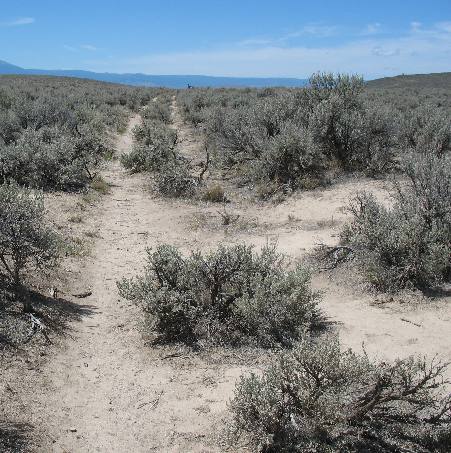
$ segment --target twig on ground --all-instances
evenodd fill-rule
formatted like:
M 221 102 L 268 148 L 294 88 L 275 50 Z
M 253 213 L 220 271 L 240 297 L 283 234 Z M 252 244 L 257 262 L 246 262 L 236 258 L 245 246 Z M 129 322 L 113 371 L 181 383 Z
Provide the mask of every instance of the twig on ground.
M 140 409 L 145 406 L 149 404 L 151 404 L 150 410 L 151 409 L 153 409 L 157 407 L 164 392 L 162 391 L 160 391 L 157 396 L 153 400 L 139 404 L 136 409 Z
M 404 318 L 400 318 L 401 320 L 401 321 L 409 323 L 414 325 L 418 327 L 422 327 L 423 326 L 419 324 Z
M 28 343 L 34 335 L 38 331 L 42 333 L 44 337 L 48 344 L 52 344 L 52 343 L 46 331 L 47 331 L 47 326 L 43 324 L 44 323 L 32 314 L 30 312 L 29 316 L 31 321 L 31 329 L 30 334 L 28 338 L 24 343 Z
M 341 263 L 348 260 L 354 255 L 354 251 L 351 247 L 338 245 L 336 246 L 330 246 L 323 244 L 319 244 L 320 251 L 322 251 L 323 255 L 320 259 L 323 261 L 329 261 L 329 266 L 323 268 L 322 270 L 330 270 L 335 268 Z
M 87 291 L 85 292 L 72 294 L 73 297 L 80 298 L 84 298 L 88 297 L 92 295 L 92 291 Z

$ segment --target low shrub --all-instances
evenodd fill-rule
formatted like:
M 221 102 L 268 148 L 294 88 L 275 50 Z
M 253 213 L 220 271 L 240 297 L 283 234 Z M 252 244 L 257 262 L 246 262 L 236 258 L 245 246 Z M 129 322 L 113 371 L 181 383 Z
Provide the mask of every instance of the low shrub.
M 165 164 L 155 175 L 155 184 L 158 191 L 163 196 L 171 198 L 187 197 L 191 197 L 195 194 L 198 184 L 198 179 L 191 175 L 189 165 L 184 161 L 175 161 Z
M 31 268 L 38 269 L 52 265 L 56 262 L 59 254 L 59 242 L 58 237 L 50 227 L 46 225 L 44 217 L 45 211 L 42 193 L 20 187 L 14 184 L 3 184 L 0 188 L 0 268 L 13 283 L 17 299 L 22 299 L 25 311 L 29 311 L 31 307 L 23 282 L 24 273 L 26 269 Z
M 400 140 L 403 145 L 409 149 L 416 150 L 421 152 L 426 151 L 441 155 L 451 150 L 451 126 L 449 116 L 445 110 L 429 105 L 424 105 L 407 113 L 403 121 L 403 126 L 400 132 Z
M 110 185 L 104 178 L 99 175 L 95 176 L 97 177 L 94 177 L 90 185 L 91 188 L 97 192 L 104 195 L 108 194 L 111 190 Z
M 199 179 L 192 175 L 190 163 L 180 155 L 176 148 L 177 142 L 177 132 L 161 122 L 154 121 L 143 117 L 141 124 L 134 129 L 135 144 L 131 152 L 122 156 L 121 161 L 124 167 L 134 172 L 148 172 L 153 174 L 156 189 L 164 196 L 169 197 L 190 197 L 194 195 L 198 186 L 200 183 Z
M 121 161 L 124 167 L 135 173 L 147 171 L 151 172 L 158 171 L 164 166 L 177 158 L 175 147 L 177 140 L 177 136 L 175 131 L 162 124 L 152 121 L 145 120 L 133 130 L 136 142 L 131 152 L 122 156 Z
M 253 178 L 260 181 L 267 182 L 273 181 L 290 187 L 291 189 L 302 188 L 302 180 L 316 175 L 321 180 L 325 167 L 324 157 L 315 147 L 312 141 L 310 132 L 306 129 L 288 123 L 283 125 L 279 133 L 268 141 L 259 159 L 253 166 Z
M 171 114 L 170 107 L 168 103 L 161 102 L 161 101 L 158 97 L 156 100 L 150 103 L 141 110 L 141 116 L 146 119 L 155 121 L 160 122 L 166 124 L 171 124 Z
M 338 340 L 327 340 L 316 343 L 303 341 L 292 351 L 285 353 L 267 370 L 260 376 L 253 374 L 241 378 L 236 387 L 235 394 L 230 406 L 233 417 L 230 433 L 234 445 L 241 438 L 253 447 L 252 451 L 269 453 L 326 452 L 448 452 L 451 439 L 451 398 L 446 392 L 444 377 L 446 365 L 435 359 L 429 362 L 422 358 L 411 357 L 391 363 L 370 361 L 366 355 L 360 356 L 349 350 L 341 352 Z
M 224 191 L 221 185 L 217 184 L 207 188 L 204 192 L 202 196 L 203 200 L 208 202 L 219 203 L 227 201 Z
M 353 218 L 352 222 L 345 227 L 342 233 L 342 241 L 354 248 L 366 279 L 379 290 L 394 291 L 408 287 L 424 288 L 443 282 L 450 276 L 451 259 L 451 159 L 446 156 L 439 157 L 433 154 L 412 155 L 405 166 L 405 173 L 408 179 L 404 185 L 397 184 L 394 193 L 394 205 L 390 208 L 383 207 L 371 194 L 363 193 L 356 197 L 350 208 Z
M 190 344 L 203 342 L 216 344 L 237 345 L 250 344 L 265 347 L 290 347 L 306 333 L 321 326 L 321 317 L 317 304 L 319 296 L 310 287 L 310 278 L 308 272 L 300 266 L 288 271 L 284 258 L 272 247 L 264 247 L 259 255 L 253 251 L 251 247 L 243 245 L 223 247 L 204 255 L 196 251 L 186 258 L 174 247 L 163 245 L 154 251 L 148 250 L 147 263 L 143 276 L 118 283 L 121 296 L 142 304 L 150 316 L 152 329 L 161 335 L 161 340 L 171 342 L 178 341 Z

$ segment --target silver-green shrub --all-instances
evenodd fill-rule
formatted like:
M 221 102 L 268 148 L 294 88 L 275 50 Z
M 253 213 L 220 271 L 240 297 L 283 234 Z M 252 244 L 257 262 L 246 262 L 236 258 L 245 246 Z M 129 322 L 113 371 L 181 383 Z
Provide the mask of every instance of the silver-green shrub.
M 154 251 L 148 250 L 146 267 L 143 276 L 118 283 L 121 295 L 142 305 L 150 316 L 151 328 L 165 341 L 174 342 L 243 345 L 249 344 L 265 347 L 289 347 L 310 331 L 321 326 L 322 318 L 317 305 L 319 296 L 310 287 L 310 278 L 308 272 L 300 266 L 288 271 L 284 258 L 271 247 L 264 247 L 259 255 L 246 245 L 222 246 L 206 255 L 196 251 L 186 257 L 170 245 L 161 245 Z
M 291 351 L 285 353 L 261 375 L 252 374 L 242 377 L 236 386 L 235 395 L 229 406 L 233 417 L 230 429 L 230 440 L 235 446 L 240 440 L 251 447 L 251 451 L 271 453 L 291 453 L 312 452 L 321 453 L 364 452 L 374 453 L 411 452 L 448 452 L 451 440 L 451 397 L 446 392 L 445 374 L 446 365 L 436 359 L 430 360 L 412 357 L 392 362 L 373 362 L 365 355 L 360 356 L 349 350 L 341 351 L 337 339 L 328 339 L 315 343 L 303 341 Z
M 448 155 L 440 157 L 430 153 L 428 154 L 412 154 L 404 166 L 407 181 L 397 184 L 393 194 L 395 204 L 390 208 L 385 207 L 370 194 L 362 193 L 355 198 L 350 209 L 353 216 L 351 223 L 346 226 L 342 233 L 343 241 L 355 249 L 356 256 L 361 264 L 364 278 L 378 289 L 386 291 L 395 291 L 407 287 L 426 288 L 443 282 L 450 277 L 451 263 L 451 159 Z
M 17 298 L 22 298 L 25 310 L 29 310 L 30 306 L 23 283 L 24 273 L 27 269 L 39 269 L 54 264 L 58 258 L 59 250 L 59 240 L 57 235 L 46 223 L 44 217 L 45 212 L 44 208 L 43 193 L 27 189 L 21 188 L 15 184 L 2 184 L 0 188 L 0 269 L 13 283 Z
M 147 119 L 143 119 L 140 125 L 136 126 L 133 131 L 135 143 L 131 152 L 122 156 L 121 161 L 124 167 L 134 172 L 142 172 L 146 171 L 151 172 L 160 171 L 161 168 L 178 158 L 175 148 L 177 141 L 177 133 L 162 123 Z

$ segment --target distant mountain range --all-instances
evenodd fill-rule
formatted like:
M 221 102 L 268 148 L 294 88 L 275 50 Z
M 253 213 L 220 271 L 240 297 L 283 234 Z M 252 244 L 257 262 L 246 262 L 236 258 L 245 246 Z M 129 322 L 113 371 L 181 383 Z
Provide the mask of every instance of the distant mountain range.
M 304 86 L 308 83 L 307 79 L 285 78 L 264 78 L 242 77 L 221 77 L 198 75 L 150 75 L 138 73 L 127 73 L 123 74 L 109 73 L 100 73 L 88 71 L 76 70 L 59 70 L 27 69 L 13 65 L 7 62 L 0 60 L 0 75 L 41 75 L 74 77 L 130 85 L 156 87 L 179 88 L 185 88 L 189 85 L 196 87 L 256 87 L 256 88 L 281 86 L 282 87 L 300 87 Z

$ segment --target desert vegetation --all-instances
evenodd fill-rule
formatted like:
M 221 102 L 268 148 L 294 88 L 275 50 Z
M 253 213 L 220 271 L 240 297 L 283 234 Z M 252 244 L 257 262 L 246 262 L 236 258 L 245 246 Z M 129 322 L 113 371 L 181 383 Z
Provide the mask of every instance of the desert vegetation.
M 33 308 L 27 286 L 27 278 L 32 274 L 36 283 L 38 270 L 51 267 L 58 262 L 59 257 L 69 253 L 71 239 L 59 233 L 50 220 L 44 205 L 44 193 L 55 191 L 82 191 L 90 188 L 106 194 L 108 187 L 99 174 L 102 163 L 111 158 L 114 153 L 112 134 L 125 129 L 131 112 L 136 111 L 151 99 L 151 90 L 132 88 L 79 80 L 48 77 L 25 77 L 8 76 L 0 78 L 0 272 L 2 282 L 2 307 L 9 300 L 23 305 L 24 311 L 31 312 Z M 80 215 L 72 215 L 69 221 L 81 220 Z
M 260 376 L 253 374 L 240 378 L 230 407 L 233 414 L 230 435 L 234 442 L 248 441 L 256 451 L 275 452 L 391 452 L 396 451 L 447 452 L 451 439 L 450 418 L 451 400 L 443 384 L 443 372 L 447 365 L 435 359 L 429 362 L 422 358 L 411 357 L 390 363 L 374 363 L 364 355 L 358 355 L 350 350 L 342 351 L 337 339 L 330 339 L 314 343 L 306 341 L 301 343 L 291 352 L 285 353 Z
M 59 237 L 46 222 L 44 216 L 45 212 L 42 193 L 29 189 L 20 187 L 14 183 L 8 184 L 4 183 L 0 188 L 0 259 L 2 274 L 6 274 L 12 282 L 16 300 L 22 302 L 24 311 L 31 311 L 32 307 L 23 279 L 25 271 L 31 266 L 37 269 L 54 264 L 59 256 Z
M 95 177 L 102 161 L 113 154 L 113 146 L 110 139 L 110 131 L 125 130 L 129 113 L 148 102 L 151 96 L 149 90 L 67 79 L 57 79 L 49 77 L 32 78 L 10 77 L 0 78 L 0 183 L 13 181 L 24 186 L 49 190 L 71 190 L 83 188 Z
M 380 290 L 394 291 L 408 287 L 424 288 L 436 285 L 448 280 L 450 276 L 451 263 L 451 162 L 449 154 L 441 156 L 430 152 L 425 154 L 411 155 L 403 168 L 407 180 L 396 184 L 393 190 L 394 205 L 388 209 L 380 203 L 369 193 L 360 193 L 353 201 L 350 208 L 353 218 L 352 222 L 343 229 L 342 241 L 354 248 L 366 280 Z
M 384 176 L 391 172 L 400 170 L 400 162 L 411 152 L 445 154 L 451 149 L 450 134 L 449 109 L 433 98 L 427 98 L 428 102 L 409 105 L 413 97 L 407 96 L 390 97 L 373 90 L 366 89 L 362 78 L 357 76 L 322 74 L 313 74 L 306 89 L 228 90 L 190 90 L 179 95 L 179 101 L 186 121 L 203 130 L 208 141 L 215 150 L 215 165 L 224 171 L 234 173 L 239 183 L 252 186 L 270 186 L 286 192 L 298 189 L 308 190 L 329 183 L 342 173 L 359 172 L 374 176 Z
M 449 287 L 451 275 L 451 107 L 447 90 L 388 82 L 366 84 L 358 75 L 313 74 L 306 88 L 172 90 L 135 88 L 69 79 L 0 77 L 0 327 L 12 310 L 22 326 L 31 320 L 33 330 L 46 323 L 64 333 L 75 321 L 74 344 L 57 355 L 58 370 L 44 364 L 44 380 L 71 383 L 67 386 L 57 385 L 37 396 L 32 419 L 45 412 L 52 437 L 40 432 L 42 446 L 70 451 L 87 451 L 101 440 L 103 449 L 125 448 L 196 451 L 309 452 L 446 452 L 451 444 L 450 349 L 438 335 L 449 328 Z M 64 293 L 39 294 L 50 286 L 42 272 L 64 261 Z M 60 325 L 49 315 L 48 306 L 67 311 Z M 92 250 L 80 252 L 74 265 L 70 249 L 76 243 L 81 251 L 88 239 Z M 0 430 L 0 446 L 12 436 L 9 424 Z M 12 384 L 8 399 L 25 395 Z M 20 345 L 33 351 L 32 334 Z M 14 384 L 14 366 L 3 370 Z M 42 312 L 35 310 L 31 299 L 39 297 Z M 65 205 L 64 222 L 54 220 Z M 55 207 L 50 215 L 43 201 Z M 72 243 L 66 234 L 80 234 Z M 66 282 L 77 279 L 76 290 Z M 28 421 L 21 412 L 16 420 Z
M 310 288 L 308 271 L 299 266 L 287 271 L 284 257 L 277 253 L 274 247 L 268 246 L 256 254 L 251 247 L 244 245 L 221 247 L 205 256 L 199 252 L 194 252 L 188 257 L 183 257 L 177 249 L 165 244 L 153 252 L 149 250 L 144 276 L 134 280 L 126 280 L 119 283 L 121 295 L 142 304 L 151 318 L 150 328 L 161 334 L 166 341 L 180 341 L 188 343 L 213 343 L 229 345 L 241 345 L 250 344 L 266 347 L 290 347 L 305 335 L 321 327 L 322 318 L 317 303 L 318 295 Z
M 158 97 L 143 109 L 141 124 L 137 125 L 133 131 L 135 142 L 133 149 L 130 153 L 122 157 L 123 166 L 132 172 L 149 172 L 152 176 L 154 188 L 162 195 L 169 198 L 186 197 L 192 197 L 201 183 L 201 175 L 195 176 L 194 171 L 188 159 L 180 153 L 177 147 L 178 140 L 177 131 L 170 127 L 171 119 L 171 109 L 172 97 L 166 94 Z

